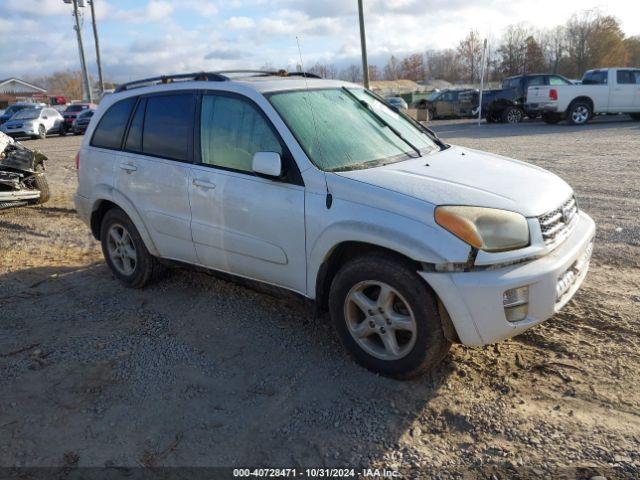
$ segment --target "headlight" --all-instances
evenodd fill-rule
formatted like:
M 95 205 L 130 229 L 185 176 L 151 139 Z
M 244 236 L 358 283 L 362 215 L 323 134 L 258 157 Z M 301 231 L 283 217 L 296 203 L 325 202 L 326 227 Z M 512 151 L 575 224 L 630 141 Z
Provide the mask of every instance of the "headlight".
M 527 221 L 521 214 L 504 210 L 480 207 L 462 206 L 438 206 L 435 211 L 435 219 L 438 224 L 473 247 L 490 252 L 506 251 L 524 247 L 529 245 L 529 231 Z

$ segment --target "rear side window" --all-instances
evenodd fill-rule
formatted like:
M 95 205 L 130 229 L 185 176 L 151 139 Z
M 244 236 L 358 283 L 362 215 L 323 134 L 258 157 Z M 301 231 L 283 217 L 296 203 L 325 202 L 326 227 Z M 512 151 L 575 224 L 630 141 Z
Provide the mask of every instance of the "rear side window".
M 144 120 L 142 149 L 144 154 L 182 161 L 190 160 L 190 152 L 193 139 L 193 125 L 195 101 L 192 93 L 182 93 L 180 94 L 156 95 L 147 98 L 146 112 Z
M 550 76 L 549 79 L 549 85 L 553 86 L 568 85 L 571 83 L 567 80 L 561 77 L 557 76 Z
M 213 165 L 240 171 L 251 172 L 253 154 L 262 151 L 276 152 L 282 155 L 283 151 L 278 139 L 265 119 L 255 107 L 248 102 L 238 98 L 214 95 L 204 95 L 202 99 L 201 120 L 201 163 Z
M 132 109 L 136 101 L 136 97 L 132 97 L 120 101 L 111 106 L 102 117 L 96 129 L 91 142 L 91 146 L 110 149 L 120 149 L 124 132 Z
M 142 98 L 138 104 L 131 123 L 125 145 L 125 150 L 133 152 L 142 152 L 142 139 L 143 125 L 147 98 Z
M 582 80 L 582 84 L 589 85 L 606 85 L 608 80 L 608 71 L 593 71 L 585 73 L 585 74 Z
M 528 78 L 527 85 L 530 86 L 540 86 L 545 84 L 544 77 L 542 76 L 536 76 Z
M 640 70 L 637 71 L 633 70 L 617 70 L 617 84 L 640 84 Z

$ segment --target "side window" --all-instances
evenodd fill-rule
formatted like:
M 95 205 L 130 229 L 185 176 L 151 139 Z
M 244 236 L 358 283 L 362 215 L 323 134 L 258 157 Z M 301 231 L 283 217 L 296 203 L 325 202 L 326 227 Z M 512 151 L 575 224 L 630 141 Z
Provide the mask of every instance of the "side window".
M 120 101 L 111 106 L 102 117 L 98 125 L 92 138 L 91 145 L 96 147 L 112 149 L 120 149 L 122 142 L 122 138 L 132 109 L 136 101 L 136 97 L 131 97 Z
M 163 157 L 181 161 L 188 161 L 190 157 L 190 148 L 193 137 L 193 124 L 195 101 L 192 93 L 181 93 L 177 94 L 157 95 L 147 97 L 142 140 L 143 154 Z
M 596 85 L 606 85 L 608 82 L 608 71 L 592 71 L 586 73 L 583 78 L 582 81 L 583 84 Z
M 200 136 L 201 142 L 201 163 L 213 165 L 240 171 L 252 172 L 252 162 L 253 154 L 260 151 L 268 151 L 283 154 L 282 146 L 267 121 L 252 103 L 238 98 L 219 95 L 204 95 L 202 99 Z
M 617 70 L 617 84 L 636 84 L 640 78 L 640 71 L 628 70 Z
M 144 119 L 147 100 L 145 98 L 141 98 L 136 108 L 129 130 L 125 144 L 125 150 L 133 152 L 142 152 L 142 136 Z
M 529 86 L 540 86 L 545 84 L 543 76 L 535 76 L 529 78 L 527 84 Z

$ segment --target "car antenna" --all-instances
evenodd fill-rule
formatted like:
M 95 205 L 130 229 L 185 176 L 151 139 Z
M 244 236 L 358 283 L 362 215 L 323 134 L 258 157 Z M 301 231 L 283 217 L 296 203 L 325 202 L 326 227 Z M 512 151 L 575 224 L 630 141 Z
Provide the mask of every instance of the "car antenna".
M 316 146 L 320 155 L 322 164 L 324 162 L 324 158 L 321 147 L 318 134 L 318 130 L 314 111 L 313 107 L 309 100 L 308 94 L 309 90 L 307 75 L 303 72 L 305 72 L 299 38 L 300 37 L 296 36 L 297 47 L 299 52 L 300 66 L 304 78 L 307 95 L 306 100 L 310 110 L 314 127 L 315 134 Z M 330 209 L 332 204 L 332 196 L 329 190 L 327 181 L 326 176 L 326 172 L 323 170 L 326 192 L 327 192 L 326 199 L 326 205 L 327 209 Z

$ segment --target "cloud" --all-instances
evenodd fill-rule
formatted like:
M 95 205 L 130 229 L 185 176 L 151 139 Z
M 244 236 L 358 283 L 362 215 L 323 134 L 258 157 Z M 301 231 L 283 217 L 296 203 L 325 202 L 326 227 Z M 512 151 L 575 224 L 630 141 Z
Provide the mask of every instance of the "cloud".
M 249 56 L 246 52 L 241 50 L 235 49 L 228 49 L 230 50 L 222 49 L 215 49 L 206 54 L 204 58 L 207 59 L 232 60 L 242 59 Z
M 0 6 L 0 17 L 20 16 L 33 17 L 45 17 L 69 14 L 71 10 L 69 5 L 65 5 L 62 1 L 54 0 L 4 0 Z
M 122 22 L 137 23 L 142 23 L 164 21 L 169 21 L 174 11 L 175 6 L 171 3 L 163 0 L 150 0 L 145 7 L 126 10 L 118 10 L 113 12 L 111 16 L 111 20 L 117 20 Z
M 253 28 L 255 26 L 255 22 L 252 18 L 244 16 L 235 16 L 230 18 L 225 22 L 225 26 L 230 29 L 235 30 L 241 30 Z

